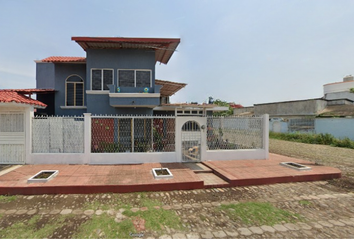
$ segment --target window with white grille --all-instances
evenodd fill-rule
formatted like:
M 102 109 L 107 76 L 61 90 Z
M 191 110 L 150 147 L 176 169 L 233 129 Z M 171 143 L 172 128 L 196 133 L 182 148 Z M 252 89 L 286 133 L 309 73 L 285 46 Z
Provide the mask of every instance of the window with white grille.
M 109 84 L 113 84 L 113 69 L 91 69 L 91 89 L 94 90 L 109 90 L 108 86 Z
M 150 87 L 152 86 L 151 75 L 151 70 L 144 70 L 124 69 L 119 69 L 118 72 L 118 86 L 123 87 Z
M 82 78 L 80 76 L 76 75 L 70 75 L 66 80 L 66 106 L 83 106 L 84 104 L 84 82 Z

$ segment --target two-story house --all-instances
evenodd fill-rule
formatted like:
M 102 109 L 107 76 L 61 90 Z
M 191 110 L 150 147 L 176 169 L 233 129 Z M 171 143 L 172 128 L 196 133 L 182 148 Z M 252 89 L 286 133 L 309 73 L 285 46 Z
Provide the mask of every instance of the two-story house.
M 71 37 L 76 42 L 86 51 L 86 57 L 49 57 L 36 62 L 36 89 L 51 89 L 55 90 L 46 94 L 38 94 L 37 99 L 49 106 L 45 109 L 37 111 L 40 113 L 50 115 L 80 115 L 84 113 L 118 115 L 153 115 L 153 109 L 162 103 L 169 104 L 168 98 L 187 84 L 166 81 L 155 80 L 155 66 L 157 62 L 167 64 L 180 42 L 178 38 L 152 38 L 90 37 Z

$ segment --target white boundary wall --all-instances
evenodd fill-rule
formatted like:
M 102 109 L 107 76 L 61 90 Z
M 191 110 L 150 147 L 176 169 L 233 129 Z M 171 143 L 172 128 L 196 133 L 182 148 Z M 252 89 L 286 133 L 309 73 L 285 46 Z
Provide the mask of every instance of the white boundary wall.
M 263 148 L 261 149 L 249 149 L 227 150 L 211 150 L 205 151 L 204 157 L 203 161 L 212 160 L 212 161 L 219 160 L 236 160 L 259 159 L 269 159 L 269 116 L 270 115 L 266 114 L 262 116 L 263 118 Z
M 29 164 L 132 164 L 158 162 L 164 163 L 173 162 L 182 162 L 182 148 L 181 144 L 182 134 L 182 126 L 189 121 L 196 121 L 201 127 L 201 161 L 218 160 L 234 160 L 257 159 L 269 159 L 269 115 L 263 115 L 263 148 L 261 149 L 218 150 L 207 150 L 206 128 L 207 122 L 207 117 L 176 117 L 175 132 L 175 152 L 161 152 L 127 153 L 91 153 L 91 123 L 92 119 L 90 113 L 84 113 L 84 153 L 31 153 L 31 146 L 32 146 L 30 137 L 27 138 L 28 142 L 26 163 Z M 25 126 L 32 130 L 31 126 Z

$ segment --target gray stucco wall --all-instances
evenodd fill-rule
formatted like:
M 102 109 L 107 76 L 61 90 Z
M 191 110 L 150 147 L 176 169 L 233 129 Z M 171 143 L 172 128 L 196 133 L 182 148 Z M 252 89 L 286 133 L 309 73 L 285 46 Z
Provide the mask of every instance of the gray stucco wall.
M 325 95 L 325 99 L 329 100 L 344 99 L 349 99 L 353 101 L 354 101 L 354 93 L 346 92 L 336 92 L 334 93 L 328 93 Z
M 81 115 L 86 112 L 86 109 L 62 109 L 61 106 L 65 106 L 65 80 L 71 75 L 76 74 L 80 76 L 84 81 L 85 83 L 86 76 L 86 68 L 85 64 L 68 64 L 62 63 L 64 64 L 55 64 L 55 91 L 56 89 L 55 96 L 55 114 L 58 115 Z M 84 105 L 86 106 L 87 102 L 86 99 L 86 95 L 84 98 Z M 86 88 L 85 84 L 84 89 Z
M 91 68 L 106 68 L 113 69 L 113 84 L 116 85 L 118 80 L 117 75 L 118 69 L 146 69 L 151 70 L 152 76 L 152 87 L 150 88 L 150 92 L 154 92 L 155 78 L 155 51 L 151 50 L 127 49 L 89 49 L 87 52 L 86 72 L 87 76 L 86 83 L 86 89 L 91 91 Z M 152 109 L 148 108 L 119 108 L 110 106 L 109 98 L 109 94 L 86 94 L 88 112 L 95 114 L 123 114 L 146 115 L 152 115 Z M 136 88 L 136 92 L 141 92 L 143 88 Z M 130 88 L 129 92 L 134 92 L 134 90 Z M 131 100 L 138 101 L 138 99 L 133 99 Z
M 36 84 L 37 88 L 46 88 L 55 89 L 54 106 L 55 115 L 81 115 L 86 112 L 94 114 L 122 114 L 145 115 L 153 115 L 152 108 L 141 108 L 137 107 L 127 108 L 119 108 L 110 106 L 108 94 L 86 94 L 86 90 L 91 90 L 91 68 L 104 68 L 113 69 L 113 84 L 117 85 L 117 69 L 144 69 L 151 70 L 152 85 L 149 92 L 155 92 L 155 51 L 151 50 L 135 49 L 123 49 L 119 50 L 109 49 L 88 49 L 87 54 L 86 63 L 55 63 L 36 63 L 36 69 L 37 73 L 36 80 Z M 80 76 L 84 79 L 84 104 L 88 109 L 66 109 L 61 107 L 65 105 L 65 81 L 71 74 L 76 74 Z M 134 88 L 129 89 L 129 92 L 143 92 L 142 87 L 134 89 Z M 144 101 L 143 99 L 131 99 L 135 101 Z M 157 99 L 156 105 L 159 105 L 159 99 Z M 144 106 L 144 102 L 138 103 Z
M 152 87 L 154 87 L 155 75 L 155 51 L 151 50 L 127 49 L 87 49 L 87 69 L 86 73 L 88 77 L 86 81 L 87 83 L 87 90 L 90 90 L 91 82 L 91 68 L 110 68 L 114 70 L 113 75 L 114 85 L 117 85 L 117 69 L 147 69 L 152 71 Z
M 316 115 L 317 112 L 325 108 L 326 104 L 326 100 L 316 99 L 311 99 L 309 100 L 294 101 L 262 104 L 255 104 L 254 107 L 255 107 L 254 114 L 257 115 L 269 114 L 271 118 L 275 116 L 279 117 L 284 116 L 284 117 L 289 116 L 307 116 Z
M 110 114 L 117 115 L 122 115 L 120 114 L 127 115 L 152 115 L 153 111 L 151 108 L 138 108 L 140 107 L 134 108 L 123 108 L 111 107 L 109 102 L 109 98 L 108 94 L 88 94 L 87 97 L 87 112 L 91 113 L 94 115 L 99 115 L 103 114 L 112 115 Z
M 240 108 L 237 108 L 233 109 L 233 113 L 234 115 L 238 115 L 245 112 L 252 112 L 254 111 L 254 107 L 244 107 Z
M 41 89 L 54 89 L 55 87 L 55 73 L 54 69 L 55 67 L 53 63 L 36 63 L 36 88 Z

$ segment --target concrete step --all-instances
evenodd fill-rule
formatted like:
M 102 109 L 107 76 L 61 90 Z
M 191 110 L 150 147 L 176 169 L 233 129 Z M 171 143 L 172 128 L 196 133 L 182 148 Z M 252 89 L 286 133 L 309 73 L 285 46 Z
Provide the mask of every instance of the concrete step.
M 198 173 L 198 177 L 204 181 L 204 187 L 207 188 L 213 188 L 226 187 L 230 187 L 231 185 L 226 181 L 219 177 L 213 173 Z
M 197 174 L 202 173 L 211 173 L 214 171 L 203 164 L 198 162 L 199 163 L 183 163 L 184 165 L 192 170 L 193 170 L 193 172 Z

